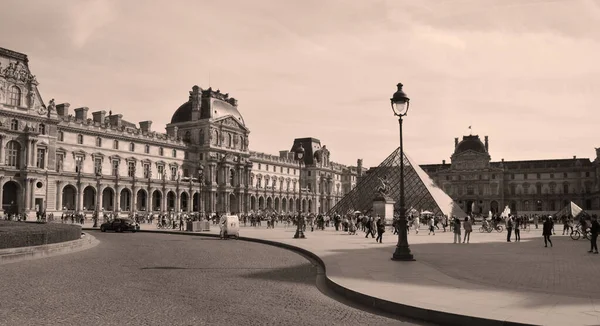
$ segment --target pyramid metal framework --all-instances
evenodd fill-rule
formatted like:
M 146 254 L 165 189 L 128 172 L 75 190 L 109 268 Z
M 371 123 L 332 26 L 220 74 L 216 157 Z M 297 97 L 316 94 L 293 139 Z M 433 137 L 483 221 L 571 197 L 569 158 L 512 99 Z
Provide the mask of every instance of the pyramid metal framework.
M 429 211 L 438 216 L 444 215 L 462 218 L 466 216 L 465 212 L 440 188 L 436 186 L 432 179 L 404 153 L 403 161 L 400 157 L 400 149 L 398 148 L 380 164 L 377 168 L 373 169 L 360 179 L 356 187 L 342 198 L 327 214 L 331 215 L 336 213 L 341 215 L 356 211 L 369 212 L 373 206 L 373 200 L 378 194 L 378 189 L 382 184 L 381 179 L 386 179 L 389 187 L 387 196 L 395 200 L 394 213 L 398 214 L 400 210 L 400 164 L 404 164 L 405 208 L 407 216 L 416 212 Z
M 559 217 L 567 216 L 571 215 L 573 218 L 577 218 L 581 216 L 588 216 L 590 215 L 577 205 L 574 202 L 570 201 L 567 205 L 556 213 L 555 212 L 554 216 Z

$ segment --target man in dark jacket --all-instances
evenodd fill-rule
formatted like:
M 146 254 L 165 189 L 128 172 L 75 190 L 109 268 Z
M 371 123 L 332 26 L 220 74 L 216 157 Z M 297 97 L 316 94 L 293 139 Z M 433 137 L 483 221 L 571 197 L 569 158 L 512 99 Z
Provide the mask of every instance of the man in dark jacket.
M 597 218 L 596 214 L 592 216 L 591 225 L 591 250 L 587 252 L 591 253 L 598 254 L 598 249 L 597 242 L 598 234 L 600 231 L 600 224 L 597 219 Z

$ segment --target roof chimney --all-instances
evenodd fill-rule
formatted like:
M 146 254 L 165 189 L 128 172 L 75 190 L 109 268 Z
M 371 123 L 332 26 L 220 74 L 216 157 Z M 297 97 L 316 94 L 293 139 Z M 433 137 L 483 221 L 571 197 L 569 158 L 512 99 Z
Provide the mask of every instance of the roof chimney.
M 459 139 L 457 136 L 455 139 L 455 149 L 456 149 L 458 145 Z
M 143 121 L 139 122 L 140 130 L 141 128 L 142 132 L 147 132 L 145 133 L 151 132 L 151 129 L 152 121 L 148 120 L 149 121 Z
M 92 112 L 93 120 L 93 121 L 98 123 L 103 124 L 105 119 L 106 113 L 107 112 L 103 110 L 101 111 Z
M 69 114 L 69 110 L 70 104 L 68 103 L 64 103 L 56 105 L 56 111 L 57 115 L 62 116 L 68 116 Z
M 576 159 L 576 156 L 574 154 L 573 159 Z
M 87 120 L 87 113 L 89 109 L 90 108 L 84 107 L 80 107 L 82 108 L 77 108 L 73 111 L 75 111 L 75 119 L 78 120 L 84 121 Z
M 489 150 L 488 140 L 488 136 L 486 136 L 484 137 L 485 141 L 485 149 L 487 153 Z
M 443 160 L 442 163 L 444 166 L 446 164 L 446 160 Z
M 122 114 L 111 114 L 113 115 L 109 115 L 109 121 L 111 125 L 112 126 L 121 127 L 122 121 Z

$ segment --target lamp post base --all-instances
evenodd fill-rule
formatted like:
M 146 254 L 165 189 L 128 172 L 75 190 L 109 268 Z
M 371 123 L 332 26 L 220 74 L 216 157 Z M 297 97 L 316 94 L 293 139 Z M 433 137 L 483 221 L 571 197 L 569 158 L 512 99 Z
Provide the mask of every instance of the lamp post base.
M 406 247 L 396 247 L 396 251 L 394 253 L 392 258 L 391 259 L 395 261 L 415 261 L 414 257 L 410 252 L 410 250 Z
M 297 229 L 295 234 L 293 238 L 296 239 L 304 239 L 306 238 L 303 231 Z

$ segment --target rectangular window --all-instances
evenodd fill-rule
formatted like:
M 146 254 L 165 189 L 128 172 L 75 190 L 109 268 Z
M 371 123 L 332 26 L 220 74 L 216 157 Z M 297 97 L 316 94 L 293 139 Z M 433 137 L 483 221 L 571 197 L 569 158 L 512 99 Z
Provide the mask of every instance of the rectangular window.
M 159 149 L 159 155 L 162 156 L 164 155 L 164 149 L 165 148 L 161 147 Z
M 199 156 L 199 160 L 203 160 L 203 153 L 200 153 Z
M 151 177 L 150 172 L 151 172 L 150 169 L 150 164 L 146 163 L 147 164 L 143 164 L 143 172 L 144 178 L 149 178 Z
M 269 166 L 267 163 L 265 166 L 265 170 L 268 171 L 269 171 Z
M 46 150 L 44 149 L 37 149 L 37 160 L 36 164 L 37 168 L 44 169 L 45 167 L 45 154 Z
M 541 174 L 539 173 L 537 173 L 537 179 L 541 179 Z
M 77 137 L 77 143 L 79 144 L 83 144 L 83 135 L 79 134 Z
M 117 160 L 113 160 L 112 163 L 112 175 L 114 176 L 118 176 L 119 174 L 119 161 Z
M 273 172 L 276 172 L 276 166 L 273 166 Z
M 287 174 L 291 173 L 290 172 L 289 166 L 287 169 Z
M 82 166 L 83 158 L 79 156 L 77 157 L 75 157 L 75 172 L 78 173 L 82 173 L 83 171 L 83 164 Z
M 56 171 L 58 172 L 63 171 L 64 154 L 60 153 L 58 154 L 56 154 Z
M 135 144 L 134 143 L 130 143 L 129 146 L 129 151 L 134 152 L 135 148 Z
M 280 167 L 280 173 L 283 173 L 283 167 Z
M 135 176 L 135 172 L 136 162 L 131 161 L 129 162 L 128 163 L 128 177 L 133 177 Z
M 148 154 L 150 153 L 150 146 L 149 145 L 145 145 L 145 153 Z
M 96 139 L 96 147 L 101 147 L 102 145 L 102 138 L 98 137 Z
M 119 148 L 119 142 L 118 140 L 114 140 L 113 143 L 113 149 L 118 150 Z
M 164 176 L 164 166 L 160 165 L 157 168 L 158 179 L 162 180 Z
M 258 163 L 258 170 L 262 169 L 261 168 L 261 163 Z
M 172 166 L 171 169 L 171 180 L 177 180 L 177 168 L 176 166 Z
M 96 175 L 102 175 L 102 158 L 95 158 L 94 163 L 94 168 Z
M 172 157 L 175 158 L 177 157 L 177 150 L 173 149 L 172 152 Z
M 310 178 L 311 175 L 311 171 L 308 171 L 307 174 Z
M 58 141 L 62 141 L 60 142 L 64 141 L 64 133 L 61 131 L 59 131 L 58 134 Z

